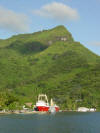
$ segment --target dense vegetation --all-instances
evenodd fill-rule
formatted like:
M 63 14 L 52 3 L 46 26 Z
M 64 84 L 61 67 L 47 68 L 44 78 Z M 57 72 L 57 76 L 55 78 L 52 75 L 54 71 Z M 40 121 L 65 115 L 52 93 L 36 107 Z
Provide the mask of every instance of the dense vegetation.
M 25 34 L 17 35 L 5 40 L 0 40 L 0 108 L 20 108 L 21 105 L 26 102 L 31 102 L 35 103 L 38 93 L 46 93 L 50 100 L 51 96 L 62 109 L 75 109 L 80 106 L 93 107 L 100 108 L 100 57 L 96 55 L 90 51 L 78 42 L 75 42 L 71 35 L 64 26 L 59 26 L 50 30 L 46 30 L 38 32 L 31 34 Z

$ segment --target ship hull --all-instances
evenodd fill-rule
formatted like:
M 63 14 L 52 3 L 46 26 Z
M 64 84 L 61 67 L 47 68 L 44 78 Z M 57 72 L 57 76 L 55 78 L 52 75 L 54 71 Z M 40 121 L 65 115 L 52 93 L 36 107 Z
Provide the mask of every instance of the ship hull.
M 59 110 L 59 107 L 55 107 L 56 112 L 60 111 Z
M 48 112 L 50 107 L 48 106 L 37 106 L 38 111 Z M 59 107 L 55 107 L 56 112 L 58 112 L 59 111 Z
M 37 106 L 38 111 L 42 111 L 45 112 L 43 111 L 48 112 L 49 110 L 49 106 Z

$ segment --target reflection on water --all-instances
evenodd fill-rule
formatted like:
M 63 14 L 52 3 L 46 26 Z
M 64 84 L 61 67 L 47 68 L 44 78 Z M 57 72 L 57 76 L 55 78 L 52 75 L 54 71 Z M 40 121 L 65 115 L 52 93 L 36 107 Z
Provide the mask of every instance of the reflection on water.
M 58 113 L 54 115 L 49 114 L 45 114 L 39 115 L 40 114 L 24 115 L 23 114 L 17 115 L 10 115 L 0 116 L 0 133 L 100 133 L 100 113 L 98 112 L 96 113 Z

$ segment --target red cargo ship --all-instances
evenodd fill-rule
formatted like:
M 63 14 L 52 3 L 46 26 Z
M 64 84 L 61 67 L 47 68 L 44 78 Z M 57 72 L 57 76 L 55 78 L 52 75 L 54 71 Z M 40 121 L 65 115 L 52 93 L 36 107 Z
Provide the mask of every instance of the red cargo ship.
M 42 111 L 49 112 L 51 107 L 52 106 L 54 107 L 56 113 L 57 112 L 59 111 L 59 107 L 57 105 L 53 105 L 53 103 L 52 101 L 52 105 L 50 105 L 49 105 L 47 96 L 43 94 L 40 94 L 38 97 L 38 101 L 36 102 L 35 109 L 37 111 Z

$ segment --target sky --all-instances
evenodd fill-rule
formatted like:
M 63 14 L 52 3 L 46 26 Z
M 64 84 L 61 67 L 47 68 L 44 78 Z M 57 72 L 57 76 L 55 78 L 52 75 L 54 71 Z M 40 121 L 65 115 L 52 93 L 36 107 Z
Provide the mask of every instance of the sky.
M 70 31 L 73 36 L 75 40 L 80 42 L 86 47 L 95 53 L 99 55 L 100 55 L 100 5 L 100 0 L 0 0 L 0 39 L 5 39 L 10 37 L 13 35 L 24 33 L 31 33 L 45 29 L 49 29 L 54 27 L 58 25 L 63 25 Z

